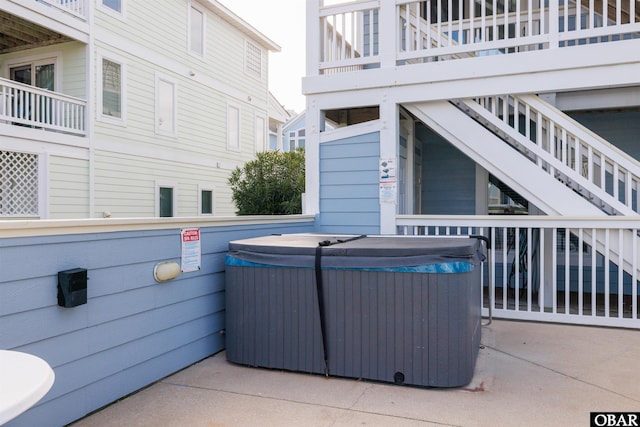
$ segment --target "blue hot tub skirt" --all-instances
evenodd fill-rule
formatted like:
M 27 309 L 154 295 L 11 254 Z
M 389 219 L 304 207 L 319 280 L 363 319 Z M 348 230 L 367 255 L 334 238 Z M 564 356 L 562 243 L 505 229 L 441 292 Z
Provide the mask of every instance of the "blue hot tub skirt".
M 225 264 L 232 266 L 271 268 L 302 268 L 315 269 L 316 249 L 321 243 L 322 270 L 349 270 L 391 272 L 436 273 L 463 273 L 473 271 L 476 265 L 484 259 L 479 240 L 471 238 L 445 238 L 378 236 L 355 236 L 297 235 L 275 235 L 230 242 Z

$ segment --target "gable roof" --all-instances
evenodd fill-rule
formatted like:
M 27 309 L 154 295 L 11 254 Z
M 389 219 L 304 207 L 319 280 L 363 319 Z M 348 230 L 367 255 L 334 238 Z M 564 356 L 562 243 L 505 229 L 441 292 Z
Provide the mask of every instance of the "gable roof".
M 240 17 L 234 13 L 217 0 L 202 0 L 202 5 L 206 7 L 252 39 L 266 49 L 273 52 L 281 52 L 281 47 L 249 24 Z

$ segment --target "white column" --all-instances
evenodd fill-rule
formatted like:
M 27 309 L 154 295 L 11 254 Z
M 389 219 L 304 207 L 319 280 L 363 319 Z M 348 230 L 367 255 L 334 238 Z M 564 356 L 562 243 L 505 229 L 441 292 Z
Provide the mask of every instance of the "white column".
M 305 151 L 305 166 L 306 170 L 305 191 L 305 195 L 303 199 L 303 214 L 319 214 L 319 192 L 320 188 L 319 183 L 320 179 L 319 168 L 319 149 L 321 120 L 323 120 L 317 101 L 311 96 L 307 96 L 307 107 L 305 113 L 305 128 L 306 132 Z
M 386 94 L 381 98 L 380 109 L 381 128 L 380 133 L 380 158 L 395 159 L 398 166 L 398 139 L 399 131 L 398 108 L 396 103 L 389 100 Z M 380 234 L 396 234 L 397 193 L 395 203 L 380 203 Z
M 397 41 L 396 20 L 396 11 L 397 7 L 394 1 L 380 1 L 379 18 L 378 39 L 379 49 L 379 53 L 381 64 L 381 68 L 391 68 L 396 66 L 396 53 L 398 45 Z
M 321 42 L 320 37 L 321 33 L 320 28 L 320 9 L 322 0 L 306 0 L 306 76 L 315 76 L 319 75 L 320 56 Z

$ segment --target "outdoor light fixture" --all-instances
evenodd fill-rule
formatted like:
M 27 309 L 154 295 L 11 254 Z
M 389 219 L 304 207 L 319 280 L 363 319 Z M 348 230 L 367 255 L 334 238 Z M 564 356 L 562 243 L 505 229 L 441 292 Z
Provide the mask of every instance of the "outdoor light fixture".
M 174 279 L 180 274 L 181 270 L 180 266 L 177 262 L 173 261 L 159 262 L 154 268 L 154 277 L 157 282 L 163 282 Z

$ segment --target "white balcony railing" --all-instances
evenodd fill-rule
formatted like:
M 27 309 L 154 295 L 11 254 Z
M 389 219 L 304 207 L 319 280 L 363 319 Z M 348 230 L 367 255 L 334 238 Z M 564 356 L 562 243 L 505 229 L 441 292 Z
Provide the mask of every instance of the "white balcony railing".
M 391 61 L 386 66 L 455 59 L 467 57 L 514 53 L 533 50 L 554 49 L 583 44 L 610 42 L 640 37 L 640 20 L 635 0 L 547 0 L 504 1 L 488 0 L 480 2 L 473 0 L 442 0 L 382 2 L 363 0 L 323 6 L 323 0 L 314 0 L 319 3 L 320 35 L 319 75 L 354 70 L 348 67 L 379 68 L 383 61 Z
M 64 12 L 72 15 L 82 19 L 86 19 L 87 15 L 87 4 L 88 0 L 34 0 L 48 5 L 49 5 L 58 9 Z
M 4 124 L 24 126 L 52 131 L 64 132 L 79 135 L 86 135 L 86 101 L 66 95 L 42 89 L 5 79 L 0 79 L 0 126 Z
M 458 216 L 444 217 L 401 215 L 396 220 L 399 235 L 480 235 L 488 237 L 490 242 L 489 256 L 483 275 L 483 310 L 487 315 L 490 309 L 494 317 L 529 320 L 636 328 L 640 328 L 639 286 L 640 248 L 640 221 L 621 217 L 601 219 L 552 217 L 544 216 Z M 621 268 L 617 262 L 621 259 L 627 260 Z M 595 249 L 592 241 L 597 241 Z

